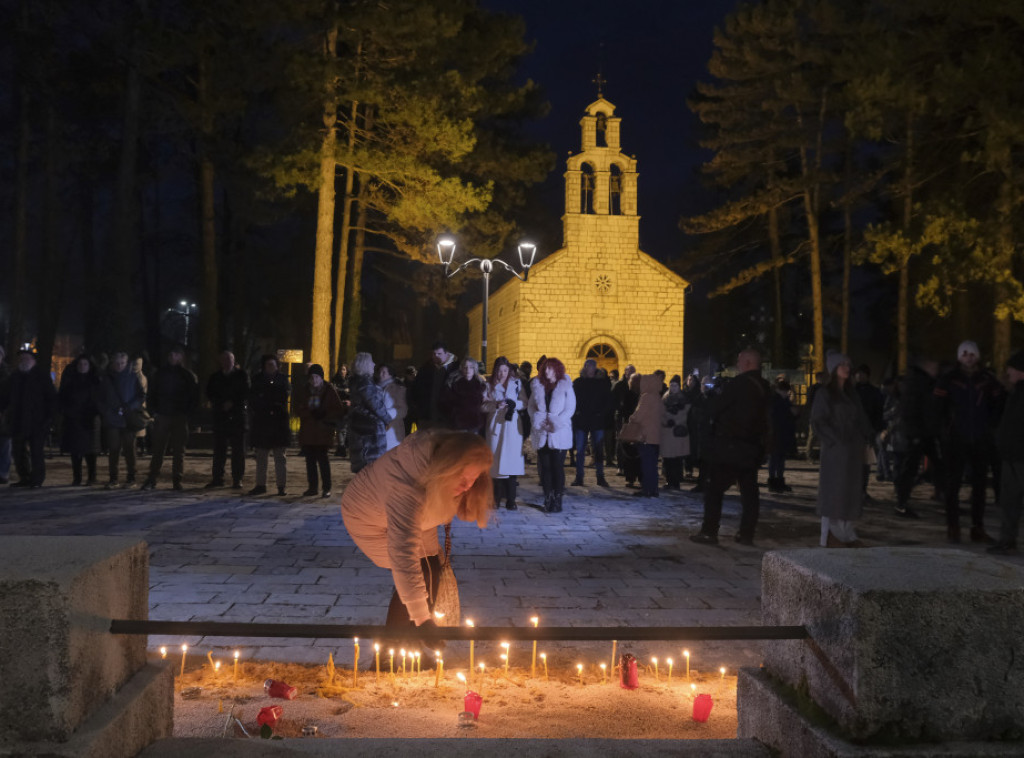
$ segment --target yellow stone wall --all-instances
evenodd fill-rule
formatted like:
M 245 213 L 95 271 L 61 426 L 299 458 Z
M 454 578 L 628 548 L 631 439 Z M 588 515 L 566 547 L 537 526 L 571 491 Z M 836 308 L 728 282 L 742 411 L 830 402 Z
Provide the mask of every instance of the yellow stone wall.
M 491 294 L 489 302 L 488 361 L 505 354 L 512 362 L 535 361 L 542 355 L 560 357 L 573 377 L 577 374 L 591 346 L 601 343 L 611 345 L 617 354 L 619 371 L 630 362 L 643 374 L 661 368 L 669 375 L 682 372 L 685 280 L 638 249 L 639 223 L 636 198 L 637 177 L 635 160 L 618 151 L 620 120 L 609 118 L 608 147 L 594 147 L 594 118 L 600 111 L 610 116 L 615 108 L 605 100 L 590 105 L 581 123 L 584 151 L 569 158 L 566 175 L 566 212 L 563 218 L 564 247 L 541 260 L 531 271 L 527 283 L 512 280 Z M 594 166 L 597 183 L 593 214 L 580 213 L 579 166 L 585 161 Z M 622 215 L 610 215 L 607 200 L 607 167 L 613 162 L 623 170 Z M 468 313 L 470 355 L 479 358 L 482 308 L 478 305 Z

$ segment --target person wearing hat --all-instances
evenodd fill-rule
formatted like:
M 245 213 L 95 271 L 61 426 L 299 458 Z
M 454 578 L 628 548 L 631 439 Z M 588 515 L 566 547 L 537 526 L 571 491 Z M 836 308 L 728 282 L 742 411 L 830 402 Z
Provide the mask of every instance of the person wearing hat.
M 343 416 L 345 410 L 335 386 L 325 381 L 324 368 L 319 364 L 312 364 L 307 371 L 307 391 L 298 405 L 297 411 L 300 421 L 300 426 L 298 438 L 302 453 L 306 459 L 306 466 L 308 486 L 303 496 L 310 497 L 318 495 L 325 498 L 331 495 L 332 481 L 329 452 L 335 440 L 336 424 Z M 322 485 L 322 490 L 318 489 L 318 484 Z
M 846 355 L 831 350 L 826 356 L 827 382 L 816 395 L 811 411 L 811 423 L 820 440 L 821 449 L 817 503 L 817 512 L 821 517 L 821 547 L 861 547 L 853 524 L 862 516 L 864 500 L 861 478 L 867 447 L 874 439 L 874 431 L 865 413 L 851 379 L 851 363 Z
M 185 348 L 177 343 L 167 353 L 167 363 L 155 373 L 147 398 L 147 407 L 154 415 L 152 457 L 148 476 L 142 487 L 143 490 L 155 489 L 165 453 L 169 452 L 172 457 L 172 485 L 175 490 L 182 490 L 184 454 L 188 436 L 189 415 L 197 408 L 199 400 L 199 387 L 197 377 L 183 365 Z
M 56 391 L 48 370 L 38 364 L 35 351 L 29 348 L 22 348 L 18 353 L 18 367 L 11 378 L 5 406 L 5 416 L 12 436 L 12 453 L 19 480 L 10 486 L 40 488 L 46 478 L 44 447 L 56 407 Z
M 247 422 L 247 406 L 250 389 L 249 377 L 244 370 L 237 366 L 234 354 L 226 349 L 220 356 L 221 368 L 210 375 L 206 387 L 206 394 L 212 413 L 213 447 L 212 477 L 205 489 L 211 489 L 225 486 L 225 467 L 229 444 L 231 449 L 231 463 L 232 489 L 240 489 L 245 467 L 245 437 Z
M 999 484 L 999 458 L 995 450 L 994 434 L 1005 398 L 1005 390 L 994 374 L 980 366 L 980 352 L 975 341 L 964 341 L 957 348 L 958 365 L 939 379 L 934 390 L 943 456 L 945 506 L 947 522 L 947 538 L 950 543 L 960 543 L 959 494 L 965 470 L 970 469 L 971 501 L 971 523 L 970 538 L 972 542 L 992 542 L 984 527 L 987 476 L 990 468 L 993 472 L 997 500 Z
M 1001 463 L 999 503 L 1002 515 L 999 539 L 994 545 L 988 548 L 988 552 L 999 555 L 1014 555 L 1018 553 L 1017 541 L 1021 514 L 1024 503 L 1024 349 L 1011 356 L 1006 365 L 1007 382 L 1010 389 L 1000 424 L 996 432 L 995 440 Z

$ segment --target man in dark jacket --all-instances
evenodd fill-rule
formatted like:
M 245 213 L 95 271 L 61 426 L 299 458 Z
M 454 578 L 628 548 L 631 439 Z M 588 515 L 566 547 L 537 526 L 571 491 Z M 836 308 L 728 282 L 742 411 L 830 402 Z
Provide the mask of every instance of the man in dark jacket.
M 616 438 L 623 425 L 636 409 L 639 399 L 638 393 L 632 392 L 629 387 L 630 378 L 636 373 L 635 365 L 629 364 L 623 370 L 621 378 L 613 384 L 611 389 Z M 630 445 L 630 451 L 624 451 L 621 444 L 617 444 L 614 457 L 620 475 L 624 475 L 627 463 L 626 458 L 630 458 L 630 466 L 635 456 L 634 446 Z M 624 453 L 630 452 L 629 457 Z
M 572 419 L 576 457 L 576 476 L 570 486 L 583 486 L 586 443 L 589 435 L 596 474 L 597 485 L 603 487 L 609 486 L 604 476 L 604 432 L 612 402 L 611 386 L 606 378 L 597 376 L 597 362 L 589 358 L 585 362 L 580 376 L 573 381 L 573 388 L 576 398 L 576 411 Z
M 226 350 L 220 356 L 221 368 L 209 377 L 206 388 L 206 394 L 212 410 L 213 446 L 212 480 L 206 485 L 207 489 L 223 487 L 228 446 L 231 446 L 231 461 L 232 489 L 240 489 L 245 466 L 245 436 L 247 416 L 247 408 L 250 386 L 248 374 L 236 365 L 234 354 Z
M 1001 421 L 996 433 L 996 446 L 1001 462 L 1001 480 L 999 503 L 1002 513 L 1000 537 L 997 543 L 989 548 L 988 552 L 1000 555 L 1014 555 L 1018 553 L 1017 542 L 1021 513 L 1024 506 L 1024 351 L 1019 351 L 1008 360 L 1006 370 L 1010 394 L 1006 402 Z
M 894 483 L 897 501 L 895 509 L 896 516 L 915 519 L 920 517 L 909 505 L 910 496 L 917 479 L 922 458 L 926 456 L 933 471 L 939 466 L 938 449 L 932 419 L 934 396 L 935 378 L 938 372 L 938 363 L 933 360 L 920 358 L 911 366 L 901 386 L 899 407 L 896 421 L 890 433 L 894 451 L 898 456 L 899 462 Z
M 450 353 L 443 342 L 438 341 L 433 345 L 431 357 L 420 369 L 408 394 L 410 413 L 414 417 L 419 429 L 436 428 L 449 428 L 450 421 L 440 408 L 439 404 L 443 389 L 450 386 L 459 376 L 459 362 L 455 355 Z
M 103 375 L 98 391 L 97 405 L 102 418 L 108 457 L 109 478 L 106 489 L 118 488 L 120 455 L 123 450 L 126 466 L 125 488 L 134 488 L 136 484 L 136 465 L 135 442 L 137 429 L 129 428 L 128 422 L 133 412 L 142 408 L 146 395 L 137 375 L 129 368 L 128 355 L 123 352 L 116 352 L 112 357 L 107 370 Z
M 44 444 L 56 408 L 56 391 L 48 371 L 38 364 L 35 352 L 27 347 L 18 352 L 18 368 L 11 377 L 5 414 L 12 439 L 12 453 L 19 480 L 10 486 L 40 488 L 45 480 L 45 467 Z
M 934 392 L 942 445 L 948 542 L 960 543 L 959 494 L 964 473 L 969 463 L 971 480 L 971 526 L 970 536 L 971 542 L 993 542 L 984 529 L 985 496 L 988 471 L 992 469 L 996 484 L 998 500 L 999 462 L 994 443 L 994 429 L 998 423 L 1006 392 L 993 374 L 980 366 L 980 353 L 975 342 L 965 340 L 958 348 L 958 366 L 938 380 Z
M 710 398 L 708 411 L 712 425 L 710 460 L 710 470 L 704 498 L 704 517 L 700 532 L 690 536 L 691 541 L 700 544 L 717 544 L 724 492 L 736 482 L 741 494 L 742 515 L 735 541 L 748 546 L 752 545 L 759 512 L 759 498 L 757 472 L 764 458 L 770 429 L 771 389 L 761 375 L 759 351 L 748 349 L 739 354 L 737 362 L 738 375 L 726 384 L 721 393 Z
M 176 344 L 169 351 L 166 364 L 157 371 L 152 381 L 148 395 L 148 407 L 155 417 L 153 429 L 153 444 L 150 470 L 142 489 L 154 489 L 161 469 L 165 452 L 172 454 L 172 485 L 175 490 L 183 489 L 182 483 L 185 448 L 188 436 L 188 418 L 198 405 L 199 397 L 198 381 L 195 375 L 183 366 L 185 347 Z

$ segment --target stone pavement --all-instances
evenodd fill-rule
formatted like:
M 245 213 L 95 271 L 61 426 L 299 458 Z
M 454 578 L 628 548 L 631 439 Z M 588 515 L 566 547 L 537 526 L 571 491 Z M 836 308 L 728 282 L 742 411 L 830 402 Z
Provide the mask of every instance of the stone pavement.
M 792 495 L 771 496 L 762 488 L 762 515 L 753 549 L 732 542 L 739 511 L 735 490 L 727 498 L 720 547 L 696 546 L 686 538 L 699 528 L 702 506 L 698 495 L 665 492 L 657 501 L 634 497 L 621 478 L 610 475 L 611 488 L 569 488 L 562 514 L 546 514 L 527 504 L 541 501 L 534 472 L 523 478 L 519 511 L 498 511 L 486 530 L 456 521 L 453 564 L 459 579 L 464 614 L 481 626 L 526 625 L 535 613 L 546 626 L 604 626 L 743 625 L 760 623 L 760 562 L 765 550 L 817 546 L 819 526 L 813 510 L 818 470 L 811 464 L 791 461 Z M 40 490 L 4 489 L 0 493 L 0 533 L 8 535 L 120 535 L 148 541 L 150 548 L 150 615 L 151 619 L 382 624 L 392 587 L 389 573 L 375 567 L 355 548 L 341 521 L 338 503 L 343 484 L 351 478 L 347 462 L 332 458 L 336 492 L 330 499 L 268 496 L 252 498 L 224 489 L 206 491 L 210 458 L 197 454 L 186 459 L 185 491 L 172 492 L 166 477 L 155 492 L 70 487 L 70 465 L 66 456 L 50 459 L 47 485 Z M 891 486 L 872 481 L 869 492 L 881 502 L 869 506 L 858 530 L 867 544 L 947 547 L 941 505 L 925 499 L 913 502 L 923 519 L 911 522 L 893 516 Z M 342 665 L 350 665 L 352 644 L 348 640 L 183 638 L 150 638 L 149 651 L 168 644 L 173 652 L 185 641 L 197 655 L 240 648 L 243 658 L 322 663 L 331 651 Z M 689 644 L 694 670 L 759 665 L 762 642 L 699 642 Z M 551 666 L 609 658 L 605 643 L 546 643 Z M 679 672 L 682 645 L 666 642 L 619 645 L 644 660 L 649 656 L 674 657 Z M 291 452 L 288 457 L 290 492 L 305 490 L 304 460 Z M 499 663 L 497 642 L 477 646 L 477 658 Z M 454 666 L 464 665 L 465 643 L 452 643 Z M 998 522 L 996 507 L 989 507 L 988 530 L 995 534 Z M 372 664 L 372 645 L 363 645 L 364 666 Z M 981 554 L 985 546 L 967 543 L 960 549 Z

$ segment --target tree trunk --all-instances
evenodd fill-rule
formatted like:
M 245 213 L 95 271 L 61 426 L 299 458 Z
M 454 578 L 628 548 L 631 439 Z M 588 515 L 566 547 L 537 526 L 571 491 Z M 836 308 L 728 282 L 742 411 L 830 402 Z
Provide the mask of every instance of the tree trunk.
M 59 172 L 61 164 L 57 114 L 51 104 L 46 111 L 46 138 L 44 216 L 46 225 L 43 252 L 43 260 L 38 279 L 37 318 L 38 327 L 36 344 L 39 364 L 47 368 L 51 367 L 63 293 L 64 271 L 61 234 L 63 229 L 59 189 L 60 183 Z
M 1012 273 L 1014 262 L 1014 236 L 1013 223 L 1014 205 L 1012 168 L 1008 167 L 1004 174 L 998 205 L 999 223 L 1000 224 L 998 242 L 999 270 Z M 992 355 L 993 367 L 1000 376 L 1011 353 L 1012 325 L 1012 316 L 1009 312 L 1000 315 L 1011 296 L 1008 288 L 1005 284 L 997 283 L 994 288 L 994 296 L 995 310 L 993 326 L 993 340 Z
M 778 216 L 779 211 L 777 207 L 772 207 L 768 213 L 770 247 L 773 264 L 772 276 L 773 296 L 773 324 L 772 357 L 773 364 L 777 366 L 785 366 L 784 347 L 783 313 L 781 277 L 781 245 Z
M 342 206 L 341 228 L 339 234 L 339 248 L 336 285 L 336 294 L 334 318 L 334 341 L 335 351 L 332 366 L 332 375 L 344 361 L 351 360 L 352 355 L 345 355 L 343 351 L 342 337 L 344 322 L 346 279 L 348 271 L 352 209 L 355 171 L 349 165 L 345 171 L 345 183 Z M 356 136 L 356 120 L 358 116 L 358 102 L 353 101 L 351 105 L 348 126 L 348 145 L 350 156 L 354 148 Z
M 908 363 L 908 351 L 909 279 L 910 258 L 906 254 L 900 262 L 898 289 L 897 314 L 897 371 L 899 375 L 906 375 Z M 902 231 L 905 237 L 910 239 L 913 214 L 913 197 L 915 133 L 913 111 L 908 108 L 906 128 L 907 134 L 906 163 L 904 175 Z
M 209 95 L 210 73 L 210 63 L 206 34 L 199 34 L 197 94 L 201 123 L 199 139 L 199 184 L 201 227 L 201 267 L 202 277 L 197 322 L 199 327 L 198 358 L 194 365 L 201 375 L 205 367 L 213 367 L 219 346 L 219 323 L 218 272 L 215 199 L 215 168 L 212 157 L 213 124 L 213 108 Z
M 847 147 L 844 170 L 845 176 L 845 195 L 843 205 L 844 234 L 843 241 L 843 267 L 841 305 L 842 310 L 841 321 L 840 352 L 849 356 L 850 304 L 852 241 L 853 232 L 852 225 L 852 148 Z
M 337 102 L 335 95 L 335 77 L 330 73 L 324 84 L 325 97 L 324 101 L 323 122 L 325 129 L 320 156 L 320 169 L 318 193 L 318 207 L 312 301 L 312 325 L 310 361 L 325 366 L 330 362 L 331 290 L 331 274 L 335 204 Z M 332 62 L 336 59 L 338 29 L 334 4 L 330 4 L 331 25 L 325 37 L 323 51 L 325 58 Z
M 12 356 L 25 340 L 25 289 L 23 284 L 27 282 L 27 269 L 28 249 L 27 222 L 29 198 L 29 165 L 31 149 L 31 127 L 29 107 L 28 77 L 22 77 L 20 85 L 20 103 L 15 196 L 14 241 L 12 277 L 9 283 L 12 307 L 10 317 L 8 339 L 7 343 L 8 355 Z
M 814 371 L 822 371 L 825 367 L 824 353 L 823 306 L 821 256 L 820 231 L 815 201 L 813 197 L 813 192 L 808 188 L 803 192 L 805 211 L 807 216 L 808 236 L 810 247 L 810 259 L 813 317 L 813 337 Z
M 362 307 L 361 287 L 363 264 L 365 256 L 365 229 L 367 221 L 367 213 L 365 203 L 359 198 L 355 234 L 351 261 L 352 265 L 349 282 L 348 309 L 348 317 L 346 324 L 345 355 L 350 357 L 354 355 L 357 350 L 361 325 Z M 360 196 L 364 192 L 363 181 L 360 179 Z

